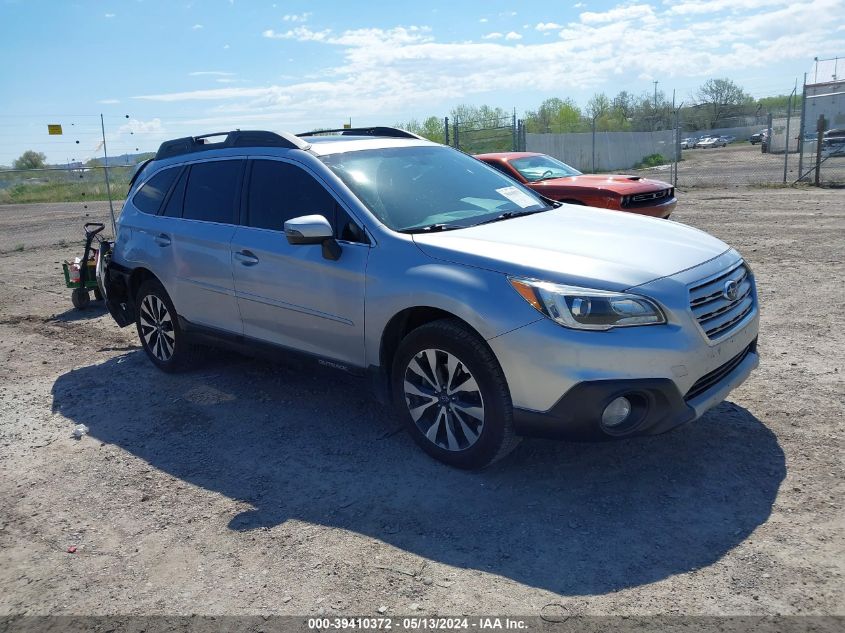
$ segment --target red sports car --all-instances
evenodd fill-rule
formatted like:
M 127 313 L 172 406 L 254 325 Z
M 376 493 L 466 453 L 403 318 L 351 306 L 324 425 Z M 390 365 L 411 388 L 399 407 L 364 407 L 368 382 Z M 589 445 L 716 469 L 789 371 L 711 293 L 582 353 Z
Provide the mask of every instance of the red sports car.
M 544 154 L 529 152 L 505 152 L 475 155 L 481 160 L 548 198 L 558 201 L 629 212 L 667 219 L 677 203 L 672 185 L 661 181 L 646 179 L 639 176 L 584 174 L 557 159 Z

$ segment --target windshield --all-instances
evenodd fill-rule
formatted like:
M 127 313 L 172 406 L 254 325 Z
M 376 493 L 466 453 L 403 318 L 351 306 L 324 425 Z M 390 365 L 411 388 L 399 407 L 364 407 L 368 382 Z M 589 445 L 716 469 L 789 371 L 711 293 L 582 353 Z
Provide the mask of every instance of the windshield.
M 356 151 L 323 156 L 322 160 L 383 223 L 393 230 L 409 231 L 439 228 L 464 228 L 505 215 L 510 216 L 551 208 L 540 197 L 494 169 L 471 157 L 450 148 L 439 146 L 412 146 L 396 148 Z
M 562 162 L 549 156 L 543 155 L 514 159 L 509 161 L 512 166 L 529 182 L 534 182 L 553 178 L 557 178 L 581 175 L 581 172 Z

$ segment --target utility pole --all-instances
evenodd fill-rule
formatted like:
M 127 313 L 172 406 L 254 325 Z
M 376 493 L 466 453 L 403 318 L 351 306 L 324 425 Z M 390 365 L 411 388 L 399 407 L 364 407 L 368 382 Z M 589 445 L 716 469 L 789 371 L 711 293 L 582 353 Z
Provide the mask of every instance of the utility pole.
M 783 184 L 786 184 L 788 172 L 788 160 L 790 136 L 790 127 L 792 112 L 792 102 L 797 90 L 797 80 L 796 78 L 794 90 L 790 94 L 788 104 L 787 119 L 785 135 L 784 163 L 783 178 Z
M 106 144 L 106 137 L 104 127 L 104 120 L 102 112 L 100 116 L 101 120 L 101 127 L 103 144 L 104 158 L 104 165 L 105 181 L 106 185 L 113 230 L 114 237 L 116 240 L 116 224 L 114 210 L 111 193 L 110 185 L 108 161 L 108 156 Z
M 654 88 L 654 105 L 655 111 L 657 108 L 657 86 L 659 82 L 660 81 L 656 80 L 654 82 L 653 80 Z

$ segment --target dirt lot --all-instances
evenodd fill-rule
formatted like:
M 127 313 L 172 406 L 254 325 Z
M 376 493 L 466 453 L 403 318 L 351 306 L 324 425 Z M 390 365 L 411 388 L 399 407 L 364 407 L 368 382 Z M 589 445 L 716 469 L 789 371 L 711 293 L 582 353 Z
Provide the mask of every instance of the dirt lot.
M 765 186 L 780 185 L 783 180 L 784 154 L 762 154 L 759 144 L 753 146 L 746 142 L 738 141 L 723 148 L 682 150 L 682 160 L 678 165 L 678 184 L 680 188 L 761 185 Z M 845 185 L 845 156 L 828 158 L 821 166 L 821 181 L 830 184 Z M 788 158 L 787 183 L 793 183 L 798 180 L 799 155 L 793 152 Z M 665 180 L 670 180 L 670 164 L 638 171 Z M 805 175 L 814 165 L 815 154 L 805 154 L 802 170 Z
M 0 614 L 373 614 L 382 606 L 391 614 L 419 613 L 536 615 L 551 610 L 572 614 L 844 614 L 843 460 L 845 191 L 712 189 L 683 193 L 676 218 L 714 233 L 740 248 L 757 272 L 762 309 L 761 368 L 724 403 L 698 421 L 664 436 L 597 445 L 527 441 L 508 459 L 481 473 L 455 472 L 428 459 L 397 426 L 392 416 L 369 399 L 361 384 L 345 375 L 218 354 L 195 372 L 173 376 L 160 373 L 143 357 L 132 329 L 119 330 L 101 309 L 73 312 L 57 263 L 77 249 L 46 247 L 0 254 L 0 554 Z M 75 441 L 70 432 L 78 422 L 90 426 L 90 435 Z

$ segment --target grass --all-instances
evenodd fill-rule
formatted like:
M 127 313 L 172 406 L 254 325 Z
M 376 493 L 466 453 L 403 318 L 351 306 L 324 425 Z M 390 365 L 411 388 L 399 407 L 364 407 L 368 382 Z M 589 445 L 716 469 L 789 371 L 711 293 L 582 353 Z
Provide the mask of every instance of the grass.
M 103 170 L 97 169 L 80 172 L 70 172 L 62 170 L 50 171 L 37 171 L 6 173 L 0 170 L 0 204 L 55 202 L 68 202 L 105 201 L 109 199 Z M 109 169 L 112 200 L 123 200 L 128 192 L 128 184 L 132 168 L 119 167 Z
M 659 166 L 662 165 L 667 164 L 669 161 L 659 153 L 655 153 L 650 155 L 646 156 L 638 163 L 633 167 L 636 169 L 640 169 Z
M 9 195 L 4 197 L 6 203 L 67 202 L 103 201 L 109 200 L 105 184 L 77 183 L 57 183 L 17 184 L 4 191 Z M 116 183 L 111 186 L 112 200 L 125 198 L 128 191 L 128 184 Z

